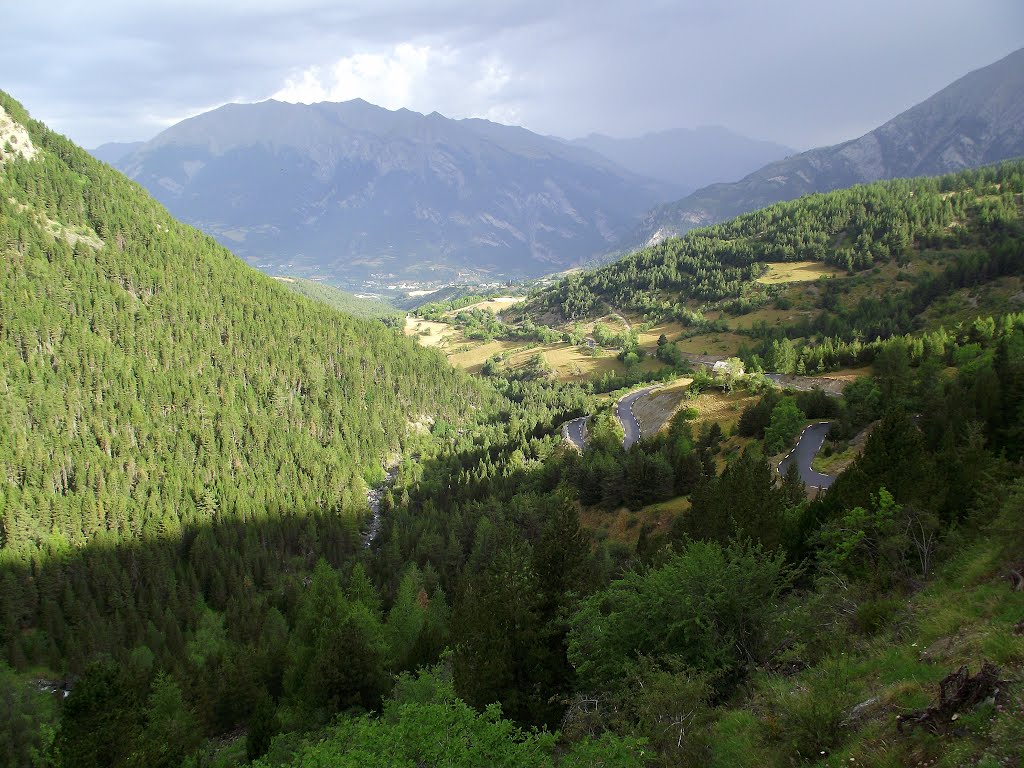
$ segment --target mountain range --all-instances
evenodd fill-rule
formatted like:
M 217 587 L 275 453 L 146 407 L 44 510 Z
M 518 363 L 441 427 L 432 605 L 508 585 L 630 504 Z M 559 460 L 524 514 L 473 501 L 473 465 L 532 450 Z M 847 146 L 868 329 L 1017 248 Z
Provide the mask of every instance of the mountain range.
M 592 150 L 636 173 L 671 184 L 679 185 L 691 191 L 711 183 L 739 178 L 769 163 L 797 153 L 795 149 L 772 142 L 759 140 L 740 135 L 720 126 L 703 126 L 692 129 L 683 128 L 649 133 L 635 138 L 614 138 L 600 134 L 591 134 L 583 138 L 573 140 L 572 144 Z
M 131 142 L 109 142 L 88 151 L 96 158 L 111 165 L 114 165 L 127 155 L 143 146 L 144 141 L 135 141 Z
M 525 277 L 558 271 L 609 249 L 635 228 L 639 215 L 656 203 L 673 198 L 680 188 L 633 174 L 592 151 L 521 129 L 477 119 L 455 120 L 403 110 L 389 111 L 356 99 L 348 102 L 305 105 L 271 101 L 255 104 L 231 104 L 177 124 L 115 162 L 116 166 L 148 189 L 174 215 L 208 232 L 243 258 L 269 272 L 322 276 L 350 286 L 368 278 L 452 279 L 461 274 Z
M 299 280 L 272 280 L 172 216 L 137 185 L 37 121 L 0 91 L 0 706 L 0 763 L 17 766 L 338 766 L 390 765 L 511 766 L 788 765 L 819 753 L 834 765 L 909 765 L 1016 765 L 1022 741 L 1021 551 L 1024 546 L 1024 312 L 1024 160 L 935 178 L 886 181 L 779 204 L 635 253 L 609 268 L 576 274 L 500 314 L 544 310 L 514 327 L 478 306 L 406 323 L 406 336 L 349 314 L 350 299 Z M 685 360 L 708 344 L 816 390 L 775 391 L 762 376 L 695 377 Z M 813 449 L 836 482 L 809 497 L 796 466 L 778 483 L 776 458 L 789 449 L 808 464 L 806 421 L 819 421 Z M 659 398 L 657 421 L 623 451 L 624 415 L 611 393 L 644 382 L 628 399 L 632 422 Z M 841 370 L 842 398 L 828 397 L 802 374 Z M 453 361 L 480 368 L 478 380 L 456 370 L 427 342 L 448 338 Z M 572 423 L 588 425 L 574 449 L 562 437 Z M 557 314 L 567 322 L 559 332 L 538 325 Z M 221 158 L 216 136 L 206 135 L 206 155 Z M 556 354 L 576 369 L 556 379 Z
M 174 125 L 146 143 L 104 145 L 93 152 L 144 186 L 177 217 L 209 233 L 247 261 L 269 273 L 314 277 L 352 288 L 414 284 L 418 287 L 469 281 L 492 282 L 538 276 L 585 264 L 783 200 L 889 178 L 941 174 L 1024 155 L 1024 49 L 971 73 L 864 136 L 840 144 L 799 153 L 781 145 L 745 138 L 722 128 L 665 131 L 627 140 L 594 134 L 572 142 L 478 119 L 452 120 L 441 115 L 386 110 L 361 100 L 309 105 L 280 103 L 230 104 Z M 706 185 L 680 200 L 679 194 Z
M 922 102 L 861 137 L 837 145 L 814 149 L 767 165 L 736 182 L 711 184 L 676 202 L 661 206 L 645 216 L 638 240 L 648 244 L 781 201 L 794 199 L 806 194 L 829 191 L 861 183 L 894 178 L 946 174 L 1024 155 L 1024 48 L 990 65 L 968 74 Z

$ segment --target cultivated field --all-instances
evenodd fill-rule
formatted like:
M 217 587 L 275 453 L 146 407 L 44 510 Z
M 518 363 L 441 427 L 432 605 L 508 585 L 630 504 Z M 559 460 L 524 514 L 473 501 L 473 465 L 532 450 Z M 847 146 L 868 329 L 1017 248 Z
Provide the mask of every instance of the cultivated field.
M 497 297 L 489 299 L 455 310 L 445 313 L 446 316 L 454 316 L 463 311 L 472 310 L 482 310 L 491 312 L 497 314 L 511 306 L 525 300 L 524 297 L 509 297 Z
M 829 277 L 846 275 L 845 271 L 833 266 L 819 262 L 802 261 L 798 262 L 770 263 L 768 272 L 756 280 L 763 284 L 772 284 L 813 281 L 821 277 Z
M 670 342 L 675 339 L 686 330 L 680 323 L 673 322 L 659 324 L 645 331 L 638 331 L 638 342 L 640 347 L 648 351 L 653 352 L 657 346 L 657 340 L 661 335 L 665 335 Z
M 547 363 L 551 366 L 559 380 L 566 381 L 579 381 L 591 378 L 599 377 L 609 372 L 622 373 L 625 369 L 624 365 L 616 358 L 615 354 L 609 351 L 603 351 L 599 357 L 594 357 L 584 353 L 584 348 L 566 343 L 543 346 L 543 352 Z
M 407 316 L 404 330 L 405 335 L 417 337 L 420 344 L 427 347 L 440 346 L 458 332 L 454 328 L 444 323 L 434 322 Z
M 699 335 L 676 342 L 679 351 L 690 354 L 731 356 L 735 354 L 741 345 L 745 343 L 749 344 L 751 339 L 737 334 L 725 332 L 726 333 L 711 333 Z
M 416 338 L 424 346 L 436 347 L 445 353 L 452 365 L 477 374 L 487 359 L 500 353 L 505 356 L 504 365 L 512 371 L 526 366 L 537 354 L 541 354 L 546 364 L 560 381 L 580 381 L 599 377 L 610 372 L 620 374 L 625 373 L 625 367 L 611 350 L 601 350 L 598 356 L 591 356 L 583 347 L 561 342 L 546 344 L 518 341 L 485 341 L 466 339 L 461 332 L 449 325 L 409 317 L 406 322 L 405 334 Z M 654 370 L 662 366 L 659 361 L 648 359 L 641 364 L 641 370 Z M 429 330 L 429 335 L 420 335 L 425 330 Z
M 783 310 L 772 307 L 763 307 L 746 314 L 728 318 L 729 326 L 734 329 L 750 329 L 762 321 L 770 326 L 779 326 L 793 324 L 811 312 L 792 309 Z
M 483 364 L 488 358 L 500 353 L 510 353 L 523 347 L 523 345 L 516 342 L 502 341 L 486 341 L 464 340 L 459 333 L 459 341 L 449 343 L 445 351 L 452 365 L 464 369 L 471 373 L 478 373 Z

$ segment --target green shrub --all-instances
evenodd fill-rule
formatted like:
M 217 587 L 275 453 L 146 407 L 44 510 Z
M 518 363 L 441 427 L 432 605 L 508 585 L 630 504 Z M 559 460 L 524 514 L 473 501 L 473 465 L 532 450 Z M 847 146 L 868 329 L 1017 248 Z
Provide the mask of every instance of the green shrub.
M 866 599 L 857 606 L 854 619 L 855 625 L 858 631 L 867 636 L 873 636 L 878 634 L 893 623 L 901 608 L 901 601 L 891 598 Z
M 776 716 L 772 737 L 790 758 L 813 759 L 841 744 L 847 730 L 847 722 L 850 712 L 858 700 L 851 686 L 852 678 L 848 661 L 844 655 L 827 659 L 799 679 L 799 684 L 793 687 L 793 680 L 781 680 L 771 688 L 771 707 Z

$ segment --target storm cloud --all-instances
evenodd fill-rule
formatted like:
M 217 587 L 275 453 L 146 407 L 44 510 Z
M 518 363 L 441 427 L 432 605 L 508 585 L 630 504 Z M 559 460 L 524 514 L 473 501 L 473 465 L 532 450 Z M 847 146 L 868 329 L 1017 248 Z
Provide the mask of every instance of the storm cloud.
M 4 9 L 5 44 L 0 49 L 0 84 L 36 116 L 88 148 L 107 141 L 147 139 L 177 121 L 228 102 L 339 100 L 361 97 L 380 106 L 515 123 L 541 133 L 572 137 L 594 132 L 626 137 L 668 128 L 721 125 L 748 135 L 805 149 L 860 135 L 963 75 L 1024 46 L 1024 4 L 1017 0 L 865 0 L 855 3 L 808 0 L 692 2 L 594 0 L 590 3 L 524 0 L 488 4 L 461 0 L 346 2 L 303 0 L 149 0 L 99 0 L 90 3 L 61 1 L 13 3 Z

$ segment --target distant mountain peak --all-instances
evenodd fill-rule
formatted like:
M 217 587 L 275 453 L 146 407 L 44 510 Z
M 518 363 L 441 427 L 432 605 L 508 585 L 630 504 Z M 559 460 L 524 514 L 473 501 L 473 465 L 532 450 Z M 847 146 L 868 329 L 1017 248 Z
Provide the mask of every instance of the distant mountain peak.
M 133 142 L 109 142 L 87 151 L 95 158 L 111 165 L 116 165 L 121 159 L 142 146 L 146 142 L 140 141 Z

